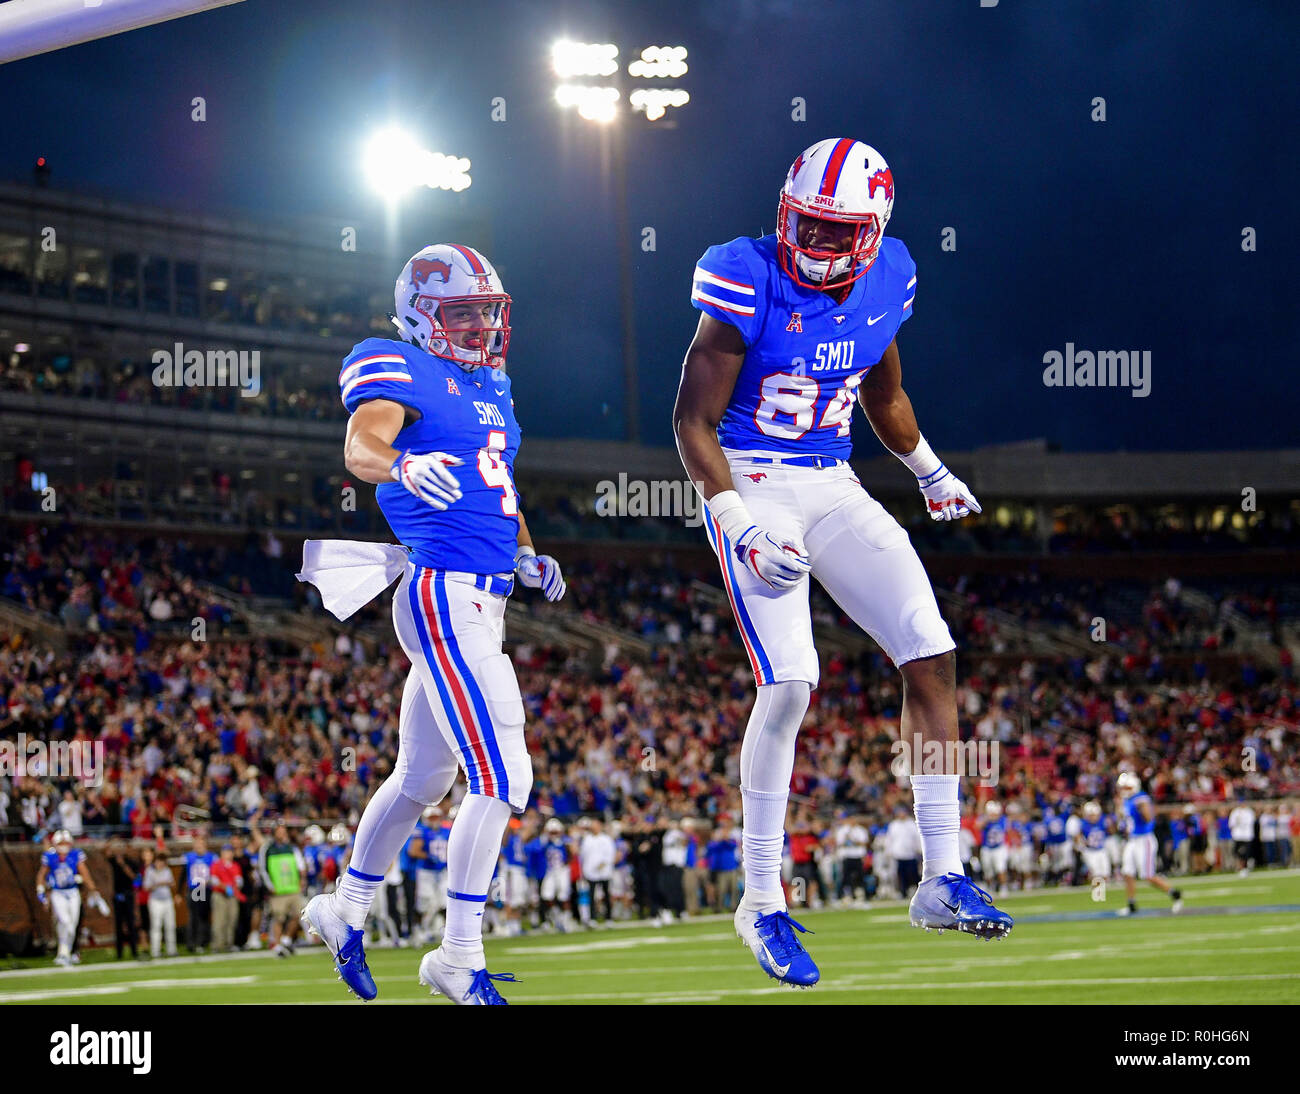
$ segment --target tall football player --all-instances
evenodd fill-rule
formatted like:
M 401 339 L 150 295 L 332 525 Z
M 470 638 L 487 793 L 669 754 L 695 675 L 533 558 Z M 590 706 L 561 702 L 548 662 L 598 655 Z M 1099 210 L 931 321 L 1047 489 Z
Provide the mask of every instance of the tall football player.
M 482 941 L 482 916 L 506 824 L 528 801 L 533 774 L 524 739 L 524 708 L 511 659 L 502 650 L 504 607 L 517 579 L 556 601 L 566 588 L 556 560 L 535 554 L 511 474 L 520 436 L 504 362 L 510 335 L 509 300 L 493 267 L 472 247 L 445 244 L 425 247 L 408 262 L 396 284 L 394 321 L 408 341 L 368 338 L 344 359 L 339 384 L 349 419 L 344 456 L 349 472 L 377 486 L 377 500 L 401 547 L 334 541 L 306 545 L 302 578 L 315 582 L 335 615 L 347 615 L 401 574 L 392 605 L 396 634 L 413 666 L 402 695 L 397 766 L 369 801 L 356 833 L 353 855 L 335 893 L 313 898 L 303 915 L 310 928 L 323 937 L 347 986 L 365 1000 L 378 994 L 363 953 L 364 923 L 383 876 L 429 805 L 440 803 L 463 768 L 469 788 L 448 837 L 446 925 L 441 945 L 421 960 L 420 981 L 458 1003 L 499 1006 L 505 1002 L 492 982 L 513 978 L 487 973 Z
M 809 575 L 815 576 L 848 615 L 874 638 L 903 674 L 902 738 L 943 742 L 957 738 L 954 643 L 938 611 L 930 583 L 905 531 L 861 486 L 849 466 L 851 408 L 859 401 L 880 441 L 913 471 L 931 518 L 948 522 L 981 510 L 969 488 L 948 470 L 921 434 L 902 382 L 896 332 L 912 313 L 916 267 L 901 241 L 883 235 L 895 198 L 892 173 L 878 151 L 845 137 L 820 141 L 795 159 L 780 194 L 777 233 L 757 239 L 741 238 L 707 249 L 695 270 L 691 302 L 703 313 L 686 356 L 673 420 L 684 467 L 708 506 L 707 528 L 759 689 L 740 753 L 746 892 L 735 917 L 736 929 L 768 974 L 787 984 L 811 986 L 820 974 L 795 933 L 804 929 L 788 916 L 780 882 L 781 848 L 797 733 L 819 675 L 809 609 Z M 912 924 L 1000 938 L 1013 921 L 965 876 L 959 851 L 958 774 L 913 775 L 915 810 L 924 849 L 924 877 L 911 903 Z

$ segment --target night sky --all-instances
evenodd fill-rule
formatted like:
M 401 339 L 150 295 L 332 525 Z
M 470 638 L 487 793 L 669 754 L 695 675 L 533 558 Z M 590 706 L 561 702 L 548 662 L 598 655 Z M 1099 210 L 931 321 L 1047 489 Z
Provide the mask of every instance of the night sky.
M 297 212 L 377 220 L 381 204 L 363 185 L 356 153 L 373 128 L 398 121 L 431 147 L 473 160 L 471 202 L 492 218 L 493 253 L 515 302 L 511 363 L 520 419 L 530 436 L 623 437 L 618 283 L 611 178 L 602 170 L 599 129 L 555 107 L 548 47 L 559 37 L 618 42 L 624 64 L 647 44 L 685 44 L 692 70 L 679 82 L 693 97 L 670 129 L 627 118 L 644 440 L 671 444 L 669 417 L 682 357 L 698 318 L 688 301 L 693 262 L 709 244 L 773 229 L 780 182 L 800 149 L 827 136 L 854 136 L 878 147 L 892 166 L 897 198 L 887 233 L 905 241 L 920 269 L 914 317 L 898 335 L 905 382 L 925 434 L 942 451 L 1044 436 L 1067 450 L 1296 447 L 1297 280 L 1297 6 L 1292 3 L 1027 3 L 1009 0 L 981 10 L 978 0 L 702 4 L 469 4 L 253 1 L 0 67 L 0 175 L 25 180 L 37 154 L 51 159 L 55 184 L 188 209 L 243 210 L 261 218 Z M 1080 349 L 1150 349 L 1152 392 L 1045 388 L 1043 355 L 1070 342 Z M 448 196 L 426 191 L 408 204 L 403 223 L 416 226 Z M 207 98 L 207 123 L 189 121 L 192 96 Z M 507 122 L 490 121 L 492 97 L 506 98 Z M 657 251 L 640 252 L 641 227 L 655 228 Z M 1242 252 L 1242 228 L 1257 230 L 1257 252 Z M 940 250 L 943 228 L 956 228 L 957 251 Z M 1107 121 L 1091 121 L 1093 97 L 1105 97 Z M 807 121 L 791 120 L 793 97 L 806 99 Z

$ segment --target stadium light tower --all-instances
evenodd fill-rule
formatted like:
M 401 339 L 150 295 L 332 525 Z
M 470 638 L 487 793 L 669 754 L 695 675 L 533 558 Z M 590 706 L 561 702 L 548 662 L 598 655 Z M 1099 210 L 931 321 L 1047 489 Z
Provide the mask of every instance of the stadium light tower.
M 638 374 L 635 328 L 635 300 L 632 275 L 631 231 L 627 205 L 626 126 L 618 124 L 626 115 L 619 78 L 618 46 L 607 43 L 588 43 L 563 39 L 552 44 L 551 57 L 553 72 L 560 81 L 555 90 L 555 101 L 564 110 L 574 109 L 579 117 L 598 124 L 609 136 L 616 205 L 616 226 L 620 274 L 626 430 L 629 442 L 640 442 Z M 627 66 L 627 76 L 635 80 L 675 79 L 687 73 L 687 48 L 680 46 L 649 46 Z M 684 106 L 690 97 L 684 89 L 637 85 L 627 100 L 632 112 L 643 112 L 648 122 L 663 119 L 670 107 Z M 604 82 L 591 83 L 597 77 Z
M 421 186 L 429 188 L 460 192 L 471 186 L 470 161 L 466 158 L 434 153 L 421 147 L 411 135 L 395 127 L 388 127 L 374 134 L 366 144 L 362 157 L 363 170 L 371 187 L 390 201 L 395 201 L 411 190 Z

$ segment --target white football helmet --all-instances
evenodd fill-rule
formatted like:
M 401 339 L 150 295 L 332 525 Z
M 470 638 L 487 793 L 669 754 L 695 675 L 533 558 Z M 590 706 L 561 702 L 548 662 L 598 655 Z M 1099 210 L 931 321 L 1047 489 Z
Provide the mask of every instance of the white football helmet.
M 310 845 L 316 846 L 325 842 L 325 835 L 321 825 L 313 824 L 305 828 L 303 832 L 304 840 Z
M 552 834 L 563 834 L 564 830 L 564 824 L 557 818 L 551 818 L 546 823 L 544 827 L 544 832 Z
M 472 248 L 456 244 L 437 244 L 425 247 L 407 262 L 395 284 L 395 315 L 391 318 L 403 336 L 434 355 L 452 359 L 467 370 L 488 364 L 499 367 L 504 363 L 510 335 L 509 314 L 511 301 L 493 267 L 483 255 Z M 479 347 L 465 348 L 454 345 L 447 337 L 439 312 L 440 306 L 453 302 L 480 304 L 486 301 L 495 305 L 489 326 L 462 328 L 478 332 Z
M 832 138 L 818 142 L 801 153 L 791 167 L 780 194 L 777 225 L 778 251 L 782 269 L 802 286 L 821 290 L 833 282 L 840 286 L 851 284 L 866 273 L 875 260 L 893 207 L 894 185 L 891 170 L 881 154 L 865 143 L 847 138 Z M 797 238 L 800 216 L 856 224 L 851 250 L 845 253 L 801 247 Z
M 59 829 L 52 835 L 52 844 L 56 847 L 63 845 L 71 845 L 73 841 L 70 832 L 65 829 Z
M 346 825 L 340 822 L 334 825 L 330 830 L 328 834 L 329 841 L 333 844 L 347 844 L 350 834 Z
M 1095 822 L 1102 816 L 1102 809 L 1099 803 L 1095 801 L 1088 801 L 1083 808 L 1083 816 L 1090 821 Z
M 1117 779 L 1117 789 L 1126 797 L 1131 796 L 1141 791 L 1141 781 L 1137 774 L 1130 772 L 1122 772 Z
M 989 800 L 985 806 L 985 813 L 989 818 L 994 819 L 1001 817 L 1003 811 L 1002 806 L 997 800 Z

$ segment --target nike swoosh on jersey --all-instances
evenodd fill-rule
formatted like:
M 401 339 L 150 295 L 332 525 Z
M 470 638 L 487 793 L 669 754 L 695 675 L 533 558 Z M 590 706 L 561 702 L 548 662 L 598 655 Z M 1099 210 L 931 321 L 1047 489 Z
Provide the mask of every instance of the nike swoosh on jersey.
M 882 315 L 872 318 L 868 318 L 868 326 L 871 326 L 883 319 L 888 314 L 888 312 L 880 314 Z

